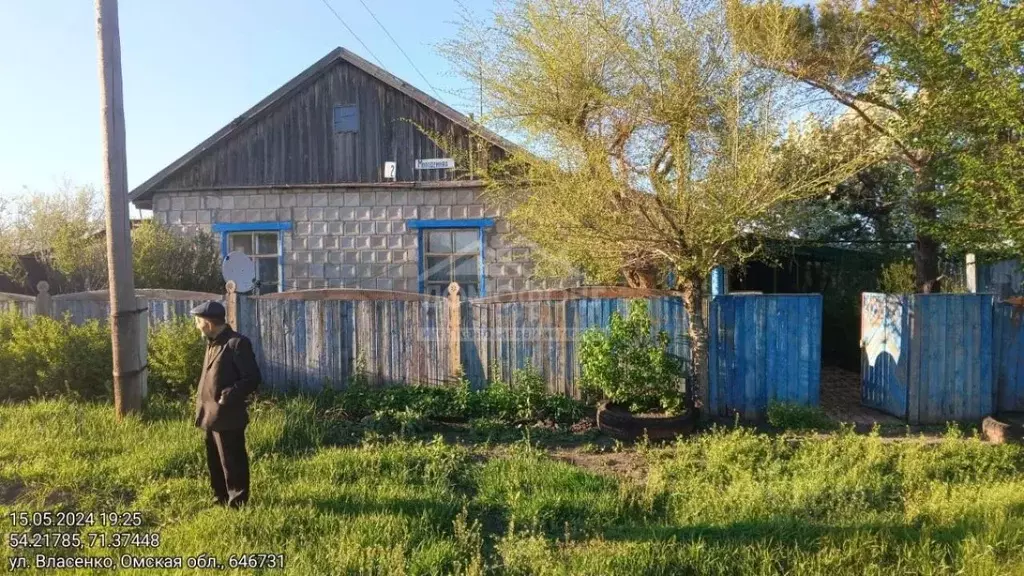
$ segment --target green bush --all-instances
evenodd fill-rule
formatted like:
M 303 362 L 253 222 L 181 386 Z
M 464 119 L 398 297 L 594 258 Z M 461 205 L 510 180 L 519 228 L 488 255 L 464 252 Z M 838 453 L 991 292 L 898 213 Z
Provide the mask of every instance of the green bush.
M 0 323 L 0 398 L 8 400 L 22 400 L 66 395 L 81 399 L 95 399 L 110 398 L 112 390 L 112 354 L 109 327 L 94 320 L 78 325 L 45 317 L 35 317 L 29 320 L 14 314 L 7 314 Z
M 909 260 L 899 260 L 885 265 L 882 270 L 880 282 L 880 288 L 884 293 L 895 294 L 912 294 L 916 292 L 915 269 L 913 261 Z
M 531 367 L 515 372 L 510 382 L 496 381 L 479 390 L 473 390 L 469 381 L 463 378 L 458 384 L 449 386 L 392 386 L 381 388 L 372 388 L 363 377 L 355 377 L 345 390 L 329 390 L 319 395 L 318 402 L 332 410 L 341 410 L 349 419 L 358 420 L 371 416 L 378 417 L 410 410 L 426 419 L 438 421 L 468 421 L 480 418 L 489 418 L 509 424 L 532 420 L 550 420 L 562 424 L 574 424 L 584 416 L 584 406 L 577 400 L 558 394 L 546 393 L 544 379 Z
M 181 317 L 165 322 L 153 327 L 150 332 L 148 344 L 149 364 L 149 388 L 152 393 L 175 397 L 186 397 L 195 389 L 202 372 L 202 364 L 205 354 L 205 343 L 202 334 L 197 330 L 189 317 Z
M 772 401 L 769 405 L 767 411 L 767 421 L 771 426 L 785 430 L 833 430 L 837 428 L 837 424 L 825 414 L 821 408 L 817 407 Z
M 632 300 L 628 316 L 624 317 L 617 312 L 613 313 L 608 332 L 592 329 L 583 334 L 580 352 L 582 371 L 582 390 L 587 398 L 594 400 L 606 399 L 624 406 L 637 413 L 657 411 L 676 414 L 683 408 L 682 364 L 667 352 L 669 338 L 663 330 L 652 336 L 652 321 L 648 311 L 646 300 Z

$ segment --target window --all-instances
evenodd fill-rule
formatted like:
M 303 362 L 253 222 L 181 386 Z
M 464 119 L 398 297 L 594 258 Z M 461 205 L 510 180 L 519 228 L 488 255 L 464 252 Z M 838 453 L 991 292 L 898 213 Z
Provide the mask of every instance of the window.
M 241 251 L 251 258 L 255 265 L 256 279 L 259 283 L 259 287 L 253 291 L 258 294 L 278 292 L 284 290 L 284 280 L 281 276 L 283 260 L 281 234 L 285 231 L 291 230 L 291 222 L 253 222 L 249 223 L 213 223 L 212 232 L 221 234 L 221 247 L 222 257 L 232 251 Z
M 493 218 L 456 220 L 408 220 L 408 228 L 418 230 L 419 252 L 419 292 L 445 297 L 450 282 L 457 282 L 461 288 L 460 297 L 469 298 L 486 295 L 486 278 L 484 274 L 484 244 L 485 230 L 493 225 Z
M 425 293 L 442 296 L 447 294 L 447 287 L 452 281 L 460 284 L 462 297 L 470 298 L 480 296 L 480 278 L 481 250 L 479 229 L 432 229 L 424 231 L 424 273 Z
M 337 133 L 350 132 L 354 133 L 358 132 L 359 122 L 358 106 L 354 105 L 339 105 L 334 107 L 333 112 L 333 117 L 334 131 Z
M 255 264 L 256 278 L 259 283 L 256 293 L 261 294 L 278 292 L 280 283 L 279 272 L 279 232 L 237 232 L 228 234 L 229 252 L 236 251 L 241 251 L 251 258 Z

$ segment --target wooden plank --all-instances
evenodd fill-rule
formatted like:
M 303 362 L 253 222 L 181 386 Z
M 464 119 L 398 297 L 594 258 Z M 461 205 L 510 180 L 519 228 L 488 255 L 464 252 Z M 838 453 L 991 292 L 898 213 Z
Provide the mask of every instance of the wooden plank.
M 756 400 L 759 375 L 756 370 L 756 344 L 757 336 L 756 300 L 752 298 L 738 297 L 737 300 L 742 303 L 742 315 L 737 314 L 737 325 L 736 329 L 739 366 L 742 379 L 742 387 L 737 391 L 742 394 L 737 406 L 741 411 L 744 418 L 753 417 L 757 411 Z
M 780 307 L 782 299 L 775 297 L 765 297 L 765 318 L 764 363 L 765 393 L 764 402 L 766 407 L 771 401 L 780 400 L 780 392 L 786 384 L 784 377 L 780 377 L 778 359 L 782 350 L 781 343 L 785 340 L 775 336 L 777 327 L 784 325 L 780 316 Z
M 754 308 L 753 317 L 756 324 L 752 331 L 754 350 L 754 370 L 756 382 L 755 395 L 753 399 L 754 409 L 759 417 L 763 414 L 768 405 L 769 389 L 772 383 L 767 374 L 768 341 L 770 336 L 768 318 L 768 300 L 774 300 L 774 298 L 757 297 L 753 298 Z
M 980 343 L 977 338 L 972 338 L 972 332 L 969 327 L 973 323 L 980 322 L 980 310 L 975 306 L 977 299 L 967 295 L 949 295 L 947 299 L 947 348 L 948 352 L 946 360 L 947 382 L 945 389 L 949 396 L 945 399 L 944 404 L 946 418 L 960 420 L 968 413 L 976 411 L 978 399 L 977 379 L 972 378 L 966 366 L 971 358 L 977 358 L 980 351 L 977 347 Z
M 903 325 L 907 327 L 903 333 L 903 341 L 901 349 L 901 357 L 909 351 L 907 363 L 908 389 L 908 409 L 907 418 L 909 423 L 914 424 L 921 423 L 921 408 L 924 397 L 922 389 L 922 382 L 925 377 L 926 368 L 923 357 L 924 337 L 922 333 L 922 321 L 918 298 L 914 296 L 901 297 L 903 305 Z
M 922 334 L 924 341 L 922 348 L 922 360 L 923 374 L 921 392 L 923 401 L 921 415 L 923 423 L 935 423 L 937 418 L 941 418 L 941 388 L 944 377 L 945 339 L 946 316 L 944 303 L 938 299 L 922 295 L 916 298 L 920 301 L 922 325 Z
M 943 390 L 944 397 L 942 404 L 944 418 L 958 420 L 964 417 L 970 407 L 971 386 L 977 382 L 965 381 L 964 360 L 966 355 L 976 356 L 978 350 L 975 348 L 978 342 L 969 338 L 969 332 L 964 329 L 965 323 L 970 322 L 970 317 L 978 313 L 968 296 L 951 295 L 944 298 L 947 308 L 947 318 L 945 327 L 946 339 L 945 376 Z
M 823 295 L 812 295 L 812 313 L 808 325 L 810 342 L 812 351 L 809 378 L 809 393 L 807 401 L 812 406 L 820 406 L 820 393 L 822 358 Z
M 994 364 L 993 321 L 993 300 L 991 296 L 980 295 L 975 297 L 979 302 L 980 321 L 975 325 L 971 325 L 972 337 L 979 342 L 980 354 L 980 361 L 976 367 L 970 364 L 972 370 L 977 370 L 971 376 L 977 383 L 978 398 L 977 400 L 978 412 L 970 416 L 974 418 L 981 418 L 995 412 Z

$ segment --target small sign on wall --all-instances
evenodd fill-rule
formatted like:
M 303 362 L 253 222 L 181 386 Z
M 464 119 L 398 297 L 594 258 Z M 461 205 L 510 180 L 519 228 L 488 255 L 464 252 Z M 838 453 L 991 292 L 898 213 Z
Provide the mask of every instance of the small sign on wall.
M 396 163 L 392 161 L 386 161 L 384 165 L 384 179 L 394 179 L 396 175 Z
M 415 160 L 415 169 L 419 170 L 434 169 L 450 169 L 455 167 L 454 159 L 450 158 L 438 158 L 434 159 L 419 159 Z

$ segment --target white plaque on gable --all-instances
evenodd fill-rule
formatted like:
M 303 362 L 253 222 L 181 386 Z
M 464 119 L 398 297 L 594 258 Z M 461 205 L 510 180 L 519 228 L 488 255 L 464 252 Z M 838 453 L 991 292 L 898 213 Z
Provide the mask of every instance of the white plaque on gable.
M 415 160 L 415 168 L 419 170 L 428 169 L 449 169 L 455 167 L 454 159 L 450 158 L 439 158 L 435 159 L 419 159 Z

